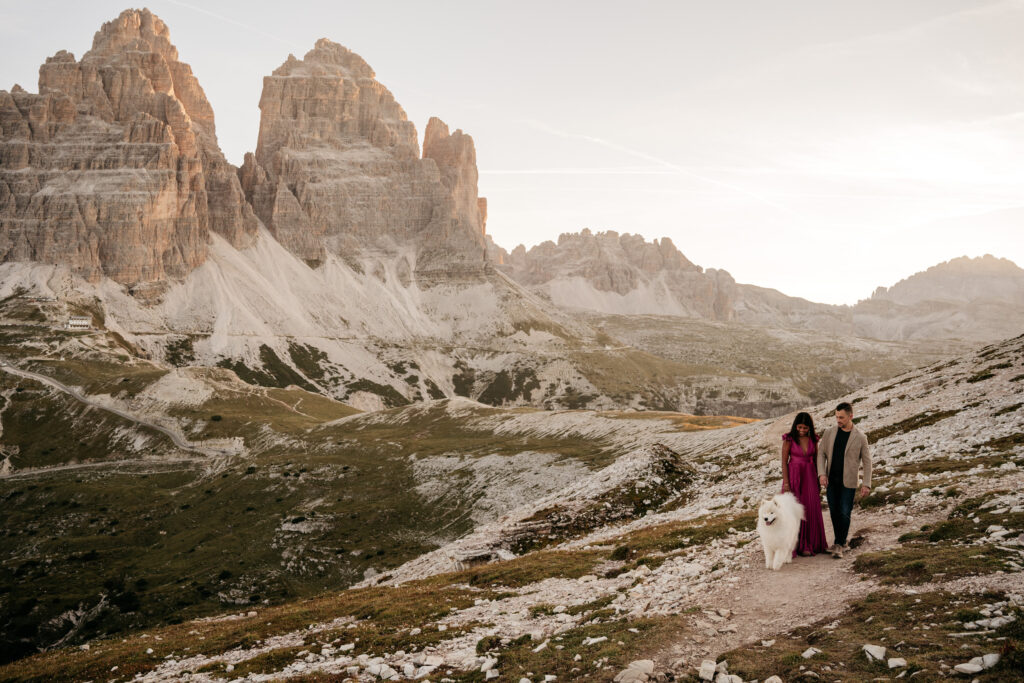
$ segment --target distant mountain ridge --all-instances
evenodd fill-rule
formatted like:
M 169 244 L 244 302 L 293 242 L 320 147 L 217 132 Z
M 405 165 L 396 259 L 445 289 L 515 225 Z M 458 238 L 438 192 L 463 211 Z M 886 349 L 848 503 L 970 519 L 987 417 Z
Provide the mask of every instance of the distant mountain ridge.
M 491 250 L 505 272 L 522 284 L 538 289 L 559 305 L 592 309 L 610 313 L 661 313 L 720 320 L 732 319 L 734 315 L 735 281 L 725 271 L 705 270 L 686 259 L 669 238 L 648 242 L 640 236 L 609 231 L 597 233 L 585 229 L 578 233 L 562 233 L 556 243 L 547 241 L 527 251 L 522 245 L 509 253 L 493 245 Z
M 987 254 L 978 258 L 960 257 L 936 265 L 902 280 L 890 287 L 878 287 L 871 296 L 871 300 L 892 302 L 903 305 L 912 305 L 927 302 L 938 302 L 964 304 L 981 301 L 1000 302 L 1012 305 L 1024 305 L 1024 270 L 1009 260 Z
M 548 240 L 528 250 L 521 245 L 509 253 L 493 242 L 488 246 L 492 257 L 509 276 L 564 308 L 588 310 L 606 314 L 652 314 L 805 329 L 886 340 L 949 339 L 988 341 L 1014 335 L 1024 326 L 1024 271 L 1008 260 L 987 255 L 979 258 L 960 257 L 909 277 L 889 288 L 879 287 L 871 298 L 850 307 L 816 303 L 771 289 L 737 283 L 727 271 L 709 268 L 705 270 L 689 261 L 668 238 L 648 241 L 641 236 L 608 231 L 594 233 L 586 229 L 560 235 L 557 243 Z

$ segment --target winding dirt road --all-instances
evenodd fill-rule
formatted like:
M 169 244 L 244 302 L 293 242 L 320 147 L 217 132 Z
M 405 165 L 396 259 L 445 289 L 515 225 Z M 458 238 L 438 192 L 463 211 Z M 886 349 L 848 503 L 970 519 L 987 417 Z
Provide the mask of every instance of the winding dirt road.
M 158 431 L 168 437 L 179 449 L 195 453 L 207 458 L 214 459 L 211 465 L 214 471 L 224 467 L 232 452 L 224 449 L 213 448 L 189 441 L 180 432 L 115 407 L 105 405 L 90 398 L 76 389 L 48 376 L 16 367 L 4 360 L 0 362 L 0 371 L 36 381 L 62 392 L 91 407 L 111 413 L 142 426 Z M 15 472 L 5 476 L 16 476 Z

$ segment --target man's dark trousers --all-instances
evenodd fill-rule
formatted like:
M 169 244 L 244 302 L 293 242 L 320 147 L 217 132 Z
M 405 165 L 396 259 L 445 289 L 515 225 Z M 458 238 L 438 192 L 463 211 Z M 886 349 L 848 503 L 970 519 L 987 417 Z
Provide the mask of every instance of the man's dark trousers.
M 856 489 L 830 483 L 826 489 L 826 497 L 834 533 L 834 543 L 838 545 L 845 545 L 847 541 Z

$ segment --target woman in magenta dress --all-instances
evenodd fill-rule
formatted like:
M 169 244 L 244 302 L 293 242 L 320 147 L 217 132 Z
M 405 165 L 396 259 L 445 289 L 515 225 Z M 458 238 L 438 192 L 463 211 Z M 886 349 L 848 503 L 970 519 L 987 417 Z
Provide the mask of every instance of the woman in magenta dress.
M 811 416 L 805 412 L 799 412 L 796 417 L 788 434 L 783 435 L 782 456 L 782 492 L 791 492 L 805 508 L 805 519 L 801 522 L 797 547 L 793 555 L 810 556 L 827 550 L 827 546 L 821 506 L 819 481 L 816 469 L 817 438 Z

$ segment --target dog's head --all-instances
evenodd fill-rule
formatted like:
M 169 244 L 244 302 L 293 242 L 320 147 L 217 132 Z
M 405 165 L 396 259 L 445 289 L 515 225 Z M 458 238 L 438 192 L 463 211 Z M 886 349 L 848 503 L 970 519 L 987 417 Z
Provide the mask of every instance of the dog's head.
M 765 499 L 760 504 L 758 513 L 759 521 L 763 523 L 767 526 L 771 526 L 775 522 L 779 515 L 779 508 L 777 503 L 772 499 Z

